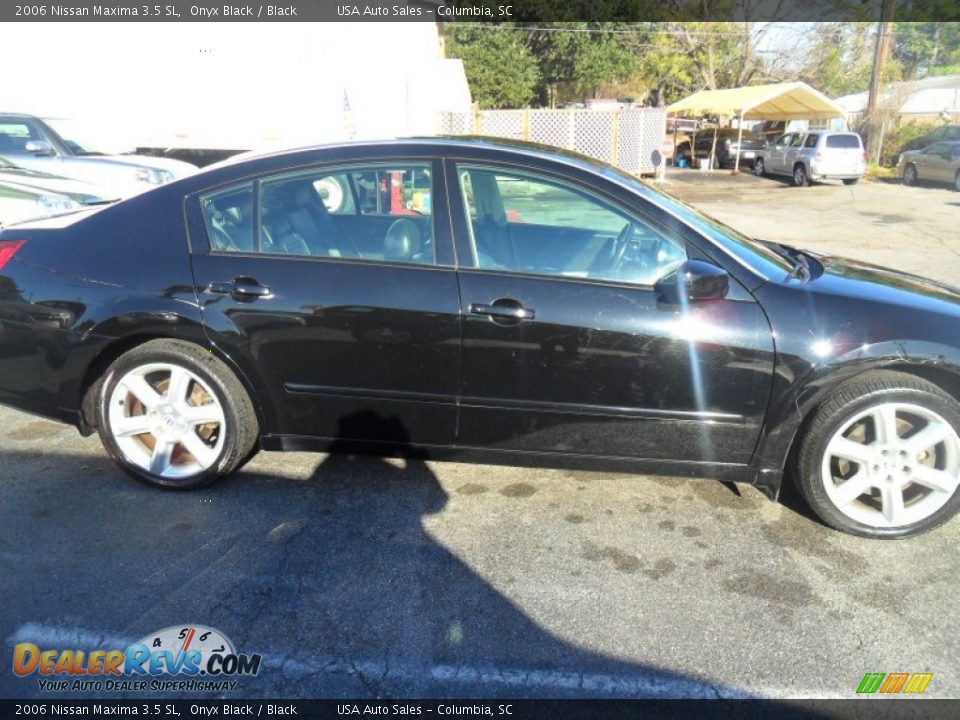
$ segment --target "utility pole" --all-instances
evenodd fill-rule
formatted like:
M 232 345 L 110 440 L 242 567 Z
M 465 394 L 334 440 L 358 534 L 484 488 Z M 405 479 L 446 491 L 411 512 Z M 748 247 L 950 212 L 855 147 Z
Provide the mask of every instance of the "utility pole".
M 889 28 L 892 23 L 895 12 L 895 0 L 883 0 L 881 7 L 880 19 L 878 25 L 876 44 L 868 96 L 866 115 L 869 130 L 868 141 L 868 157 L 874 157 L 875 152 L 879 151 L 878 145 L 880 132 L 875 114 L 880 88 L 883 69 L 889 49 Z

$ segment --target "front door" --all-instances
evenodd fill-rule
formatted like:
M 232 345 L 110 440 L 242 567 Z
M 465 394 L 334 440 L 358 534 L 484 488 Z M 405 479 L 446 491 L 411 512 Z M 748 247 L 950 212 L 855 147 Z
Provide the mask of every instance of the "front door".
M 675 270 L 688 256 L 700 255 L 683 238 L 637 208 L 627 208 L 570 178 L 507 166 L 450 163 L 447 176 L 460 185 L 451 193 L 457 237 L 463 329 L 462 390 L 458 444 L 522 452 L 747 463 L 757 440 L 772 377 L 772 344 L 769 326 L 758 304 L 738 285 L 727 299 L 683 308 L 658 301 L 653 282 Z
M 785 154 L 789 143 L 796 134 L 790 133 L 781 136 L 775 140 L 773 144 L 766 154 L 767 158 L 767 167 L 768 171 L 776 173 L 784 173 Z
M 449 443 L 453 441 L 459 374 L 460 327 L 457 284 L 447 222 L 444 202 L 433 203 L 440 164 L 402 160 L 313 169 L 274 178 L 266 177 L 202 194 L 188 201 L 195 279 L 208 332 L 248 374 L 258 377 L 271 404 L 276 426 L 270 430 L 283 435 L 394 443 Z

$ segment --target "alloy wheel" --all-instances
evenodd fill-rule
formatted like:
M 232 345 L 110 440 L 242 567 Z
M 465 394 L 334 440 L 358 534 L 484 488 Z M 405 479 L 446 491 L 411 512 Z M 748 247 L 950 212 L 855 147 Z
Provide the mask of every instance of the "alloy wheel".
M 127 372 L 116 384 L 109 400 L 109 429 L 114 440 L 127 461 L 154 475 L 166 478 L 184 478 L 203 472 L 216 462 L 222 451 L 226 429 L 225 413 L 220 401 L 208 384 L 192 371 L 176 364 L 159 362 L 141 365 Z
M 915 167 L 912 165 L 908 165 L 905 169 L 903 178 L 904 184 L 909 185 L 915 185 L 917 178 L 917 173 Z
M 806 185 L 806 174 L 804 168 L 799 165 L 794 169 L 793 177 L 795 186 L 802 187 Z
M 938 414 L 919 405 L 889 402 L 869 407 L 847 421 L 835 432 L 827 444 L 822 460 L 821 479 L 829 499 L 839 511 L 854 521 L 876 528 L 893 528 L 912 525 L 931 516 L 949 501 L 960 483 L 960 437 L 950 423 Z
M 759 158 L 755 160 L 754 167 L 754 171 L 757 176 L 763 176 L 765 171 L 764 163 L 763 159 Z

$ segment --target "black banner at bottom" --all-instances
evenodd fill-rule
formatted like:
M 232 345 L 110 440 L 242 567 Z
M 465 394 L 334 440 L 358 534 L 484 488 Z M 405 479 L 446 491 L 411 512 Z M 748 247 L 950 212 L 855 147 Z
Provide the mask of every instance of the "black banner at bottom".
M 159 720 L 174 720 L 260 718 L 305 718 L 321 720 L 348 718 L 437 718 L 445 720 L 459 720 L 463 718 L 499 718 L 503 720 L 639 720 L 647 718 L 733 718 L 746 720 L 774 717 L 778 720 L 857 719 L 882 720 L 886 718 L 955 718 L 960 716 L 960 700 L 938 700 L 874 698 L 854 700 L 480 700 L 207 700 L 134 701 L 130 700 L 0 700 L 0 718 L 144 717 Z

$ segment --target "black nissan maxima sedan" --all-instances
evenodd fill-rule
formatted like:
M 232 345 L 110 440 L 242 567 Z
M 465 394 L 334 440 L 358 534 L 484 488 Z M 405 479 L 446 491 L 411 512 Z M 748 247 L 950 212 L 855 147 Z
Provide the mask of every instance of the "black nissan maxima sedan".
M 133 477 L 162 488 L 194 488 L 234 471 L 259 450 L 313 450 L 692 476 L 753 483 L 775 499 L 787 474 L 826 524 L 859 535 L 891 539 L 923 532 L 946 522 L 960 508 L 960 291 L 916 276 L 747 238 L 613 167 L 556 149 L 482 138 L 437 138 L 333 145 L 235 159 L 112 206 L 6 227 L 0 234 L 0 402 L 99 433 L 107 452 Z

